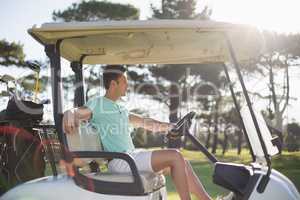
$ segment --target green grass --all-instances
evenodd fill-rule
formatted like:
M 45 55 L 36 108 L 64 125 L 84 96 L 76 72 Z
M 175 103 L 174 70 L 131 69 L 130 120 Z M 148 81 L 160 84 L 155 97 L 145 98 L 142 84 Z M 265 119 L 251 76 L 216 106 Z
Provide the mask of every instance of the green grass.
M 212 183 L 212 177 L 213 169 L 211 164 L 207 160 L 204 155 L 196 151 L 191 151 L 183 150 L 181 151 L 186 159 L 190 161 L 196 173 L 204 185 L 205 188 L 210 195 L 214 198 L 221 195 L 226 195 L 228 192 L 224 189 Z M 289 153 L 287 152 L 283 152 L 282 155 L 275 156 L 272 160 L 272 164 L 273 168 L 279 171 L 285 175 L 294 183 L 296 187 L 300 190 L 300 152 Z M 219 161 L 229 162 L 242 163 L 246 164 L 251 162 L 251 156 L 247 150 L 242 151 L 241 155 L 237 155 L 236 150 L 231 150 L 227 152 L 224 157 L 221 153 L 217 151 L 217 157 Z M 167 181 L 168 199 L 175 200 L 180 199 L 176 192 L 174 185 L 172 183 L 171 178 L 168 176 L 166 176 Z
M 273 165 L 271 166 L 277 170 L 288 177 L 295 185 L 297 188 L 299 192 L 300 190 L 300 152 L 295 152 L 291 153 L 287 152 L 283 152 L 283 154 L 274 158 L 272 161 Z

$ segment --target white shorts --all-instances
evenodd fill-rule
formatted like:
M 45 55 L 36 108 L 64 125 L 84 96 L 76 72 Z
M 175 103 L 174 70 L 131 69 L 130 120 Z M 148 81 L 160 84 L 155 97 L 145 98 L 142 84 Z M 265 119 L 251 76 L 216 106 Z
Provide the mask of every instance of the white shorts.
M 152 168 L 151 160 L 152 152 L 153 151 L 145 150 L 134 150 L 134 151 L 129 153 L 133 158 L 137 167 L 138 171 L 154 172 Z M 120 159 L 114 159 L 110 161 L 108 165 L 108 170 L 113 173 L 129 173 L 132 171 L 131 170 L 128 163 L 124 160 Z

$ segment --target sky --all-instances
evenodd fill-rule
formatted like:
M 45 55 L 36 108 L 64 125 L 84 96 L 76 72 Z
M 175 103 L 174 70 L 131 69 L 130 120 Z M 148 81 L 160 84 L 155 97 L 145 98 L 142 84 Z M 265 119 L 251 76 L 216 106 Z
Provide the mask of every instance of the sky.
M 204 5 L 210 6 L 213 10 L 212 20 L 213 19 L 221 21 L 250 24 L 258 26 L 258 27 L 287 32 L 300 32 L 300 18 L 300 12 L 297 10 L 300 5 L 300 0 L 215 0 L 200 0 L 196 2 L 198 11 L 202 9 Z M 28 59 L 44 59 L 44 52 L 42 46 L 39 44 L 27 34 L 27 30 L 34 25 L 40 26 L 43 23 L 52 21 L 52 12 L 55 10 L 63 10 L 75 2 L 80 2 L 80 0 L 0 0 L 1 4 L 0 9 L 0 39 L 5 38 L 9 41 L 15 41 L 24 44 L 24 50 Z M 129 3 L 140 9 L 141 19 L 148 19 L 151 15 L 150 3 L 156 6 L 160 6 L 160 0 L 109 0 L 112 2 L 125 3 Z
M 298 11 L 300 4 L 300 0 L 202 0 L 197 2 L 197 10 L 199 11 L 206 5 L 213 9 L 212 19 L 219 21 L 256 25 L 259 28 L 288 33 L 293 33 L 300 32 L 300 12 Z M 52 12 L 55 10 L 64 10 L 73 3 L 82 1 L 80 0 L 0 0 L 0 39 L 5 39 L 10 42 L 14 41 L 19 42 L 24 45 L 24 51 L 26 55 L 26 59 L 30 59 L 45 60 L 44 50 L 42 46 L 27 34 L 27 30 L 34 25 L 40 26 L 43 23 L 52 21 Z M 159 8 L 161 0 L 109 0 L 112 2 L 125 3 L 129 3 L 140 9 L 140 16 L 142 20 L 151 17 L 150 3 Z M 291 80 L 292 84 L 292 95 L 299 96 L 295 85 L 300 85 L 300 74 L 297 70 L 292 76 Z M 300 121 L 300 105 L 299 100 L 293 103 L 298 110 L 299 114 L 294 116 Z M 2 70 L 0 73 L 13 73 L 8 69 Z M 23 74 L 22 70 L 12 72 Z

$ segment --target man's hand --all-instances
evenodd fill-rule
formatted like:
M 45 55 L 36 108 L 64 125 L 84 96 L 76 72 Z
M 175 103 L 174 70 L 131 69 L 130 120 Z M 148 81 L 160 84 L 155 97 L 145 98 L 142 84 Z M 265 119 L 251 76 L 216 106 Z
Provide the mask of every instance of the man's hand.
M 76 133 L 78 129 L 79 125 L 79 121 L 74 110 L 69 110 L 65 112 L 63 116 L 63 129 L 65 133 L 70 134 Z
M 77 133 L 78 129 L 79 126 L 81 121 L 87 121 L 91 119 L 92 115 L 92 111 L 88 108 L 84 106 L 83 107 L 75 108 L 68 110 L 65 113 L 64 111 L 63 122 L 63 128 L 64 132 L 68 134 Z
M 59 163 L 59 167 L 61 171 L 65 171 L 67 175 L 73 177 L 75 176 L 74 167 L 82 167 L 88 164 L 83 160 L 79 158 L 74 158 L 72 162 L 71 163 L 67 162 L 64 160 L 60 160 Z
M 69 163 L 63 160 L 60 160 L 59 162 L 59 166 L 61 171 L 65 171 L 68 176 L 73 177 L 75 176 L 74 168 L 73 167 L 73 163 Z

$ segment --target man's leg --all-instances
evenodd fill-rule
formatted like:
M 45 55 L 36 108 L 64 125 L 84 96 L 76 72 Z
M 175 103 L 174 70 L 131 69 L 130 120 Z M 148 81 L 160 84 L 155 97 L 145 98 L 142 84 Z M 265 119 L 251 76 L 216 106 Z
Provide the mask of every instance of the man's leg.
M 175 150 L 157 150 L 152 152 L 151 162 L 152 168 L 154 172 L 158 172 L 164 170 L 164 169 L 169 167 L 171 172 L 171 176 L 181 199 L 184 200 L 190 200 L 190 196 L 189 191 L 187 177 L 185 168 L 186 168 L 185 160 L 179 152 Z
M 199 179 L 195 173 L 194 172 L 192 168 L 192 167 L 188 161 L 186 161 L 186 170 L 188 182 L 190 192 L 191 192 L 199 199 L 207 200 L 211 199 L 211 198 L 205 190 Z
M 163 170 L 163 168 L 166 173 L 170 168 L 170 172 L 177 190 L 182 200 L 183 199 L 189 199 L 190 197 L 188 193 L 190 192 L 196 195 L 200 199 L 211 199 L 204 189 L 201 183 L 198 178 L 194 173 L 192 168 L 188 162 L 184 160 L 180 152 L 176 150 L 156 150 L 158 151 L 153 151 L 152 156 L 152 169 L 156 172 Z M 174 163 L 178 163 L 174 168 Z

